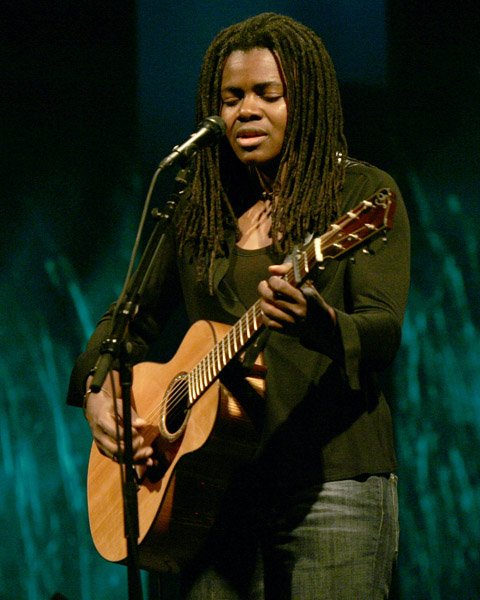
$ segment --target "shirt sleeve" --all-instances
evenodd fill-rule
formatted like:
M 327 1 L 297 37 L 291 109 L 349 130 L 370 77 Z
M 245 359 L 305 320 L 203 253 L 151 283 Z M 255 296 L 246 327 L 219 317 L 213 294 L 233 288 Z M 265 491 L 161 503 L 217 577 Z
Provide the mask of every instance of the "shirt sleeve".
M 359 177 L 353 190 L 349 195 L 348 210 L 383 187 L 391 188 L 396 197 L 396 206 L 392 229 L 387 232 L 387 242 L 380 235 L 368 244 L 369 254 L 359 248 L 351 258 L 342 259 L 342 268 L 336 271 L 337 280 L 333 285 L 335 292 L 332 296 L 337 319 L 336 327 L 329 332 L 315 330 L 315 326 L 307 328 L 307 333 L 301 343 L 342 362 L 351 390 L 360 390 L 363 371 L 381 371 L 391 363 L 400 345 L 402 324 L 408 296 L 410 263 L 410 238 L 408 217 L 400 191 L 392 178 L 382 171 L 372 168 L 368 176 Z

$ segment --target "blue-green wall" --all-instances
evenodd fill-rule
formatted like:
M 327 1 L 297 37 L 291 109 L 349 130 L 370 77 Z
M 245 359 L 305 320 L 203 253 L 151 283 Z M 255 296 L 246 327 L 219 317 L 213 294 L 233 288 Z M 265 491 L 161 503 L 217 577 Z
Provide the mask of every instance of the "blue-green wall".
M 396 595 L 404 599 L 473 599 L 480 596 L 479 557 L 480 394 L 479 355 L 479 150 L 478 7 L 462 5 L 453 19 L 447 4 L 427 2 L 416 8 L 399 1 L 245 2 L 233 8 L 222 2 L 85 1 L 12 2 L 4 16 L 4 33 L 0 40 L 0 71 L 4 80 L 2 108 L 0 326 L 0 485 L 0 600 L 43 600 L 58 592 L 70 600 L 127 599 L 126 569 L 105 563 L 92 549 L 85 502 L 85 475 L 91 441 L 81 413 L 64 405 L 69 370 L 100 313 L 119 292 L 148 180 L 157 162 L 192 130 L 195 81 L 203 51 L 218 29 L 253 13 L 272 9 L 299 18 L 321 33 L 335 61 L 342 86 L 352 154 L 378 164 L 394 174 L 402 188 L 412 219 L 412 287 L 401 352 L 386 379 L 395 415 L 399 457 L 402 540 Z

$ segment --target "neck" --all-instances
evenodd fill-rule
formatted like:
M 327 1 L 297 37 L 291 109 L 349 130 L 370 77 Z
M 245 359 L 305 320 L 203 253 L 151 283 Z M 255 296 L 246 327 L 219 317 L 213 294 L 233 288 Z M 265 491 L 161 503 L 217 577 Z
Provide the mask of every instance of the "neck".
M 233 206 L 237 217 L 243 213 L 260 200 L 273 200 L 273 191 L 275 178 L 268 173 L 254 166 L 248 166 L 245 170 L 243 179 L 241 178 L 238 180 L 236 186 L 232 192 L 230 200 L 233 200 Z
M 258 182 L 262 191 L 262 195 L 266 197 L 273 197 L 273 189 L 275 180 L 275 176 L 269 173 L 264 170 L 260 170 L 258 167 L 254 167 L 254 172 L 256 176 Z

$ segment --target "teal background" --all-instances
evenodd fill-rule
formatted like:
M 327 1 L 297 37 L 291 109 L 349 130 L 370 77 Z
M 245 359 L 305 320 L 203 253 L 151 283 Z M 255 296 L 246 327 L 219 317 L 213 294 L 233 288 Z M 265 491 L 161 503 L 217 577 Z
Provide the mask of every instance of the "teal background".
M 402 188 L 412 221 L 412 285 L 401 350 L 385 381 L 392 399 L 400 463 L 401 555 L 394 594 L 401 599 L 474 599 L 479 597 L 480 497 L 479 255 L 478 246 L 479 191 L 479 9 L 476 2 L 325 1 L 243 2 L 232 6 L 223 2 L 50 0 L 42 2 L 5 1 L 0 26 L 1 126 L 0 417 L 0 600 L 67 598 L 71 600 L 127 599 L 126 569 L 106 563 L 93 549 L 88 528 L 85 498 L 86 470 L 91 439 L 81 412 L 64 405 L 70 369 L 101 312 L 120 290 L 148 182 L 159 159 L 194 130 L 193 102 L 200 59 L 213 35 L 222 27 L 264 9 L 287 13 L 318 30 L 332 54 L 342 87 L 351 155 L 374 163 L 393 174 Z M 161 203 L 172 183 L 165 176 L 160 182 L 156 202 Z

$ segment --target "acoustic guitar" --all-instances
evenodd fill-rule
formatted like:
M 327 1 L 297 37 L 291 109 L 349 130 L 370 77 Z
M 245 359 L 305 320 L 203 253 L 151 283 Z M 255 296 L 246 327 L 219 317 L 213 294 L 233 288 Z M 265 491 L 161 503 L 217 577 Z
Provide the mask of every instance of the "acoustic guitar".
M 191 326 L 171 361 L 165 364 L 144 362 L 134 366 L 132 396 L 136 412 L 148 422 L 145 438 L 155 448 L 158 465 L 150 468 L 135 465 L 139 526 L 138 551 L 140 567 L 149 570 L 175 572 L 194 558 L 208 534 L 217 514 L 224 492 L 234 470 L 251 458 L 256 446 L 258 433 L 246 407 L 221 384 L 222 374 L 240 357 L 249 343 L 263 326 L 259 300 L 232 326 L 209 321 L 198 321 Z M 392 227 L 395 208 L 394 192 L 385 187 L 341 217 L 320 236 L 295 249 L 292 255 L 292 266 L 285 277 L 292 285 L 299 286 L 314 267 L 324 268 L 326 261 L 339 258 L 361 245 L 371 238 Z M 108 561 L 124 563 L 127 557 L 127 544 L 124 531 L 123 484 L 125 466 L 114 462 L 102 455 L 93 442 L 89 460 L 87 488 L 90 531 L 97 550 Z M 261 396 L 263 367 L 258 364 L 248 380 Z

